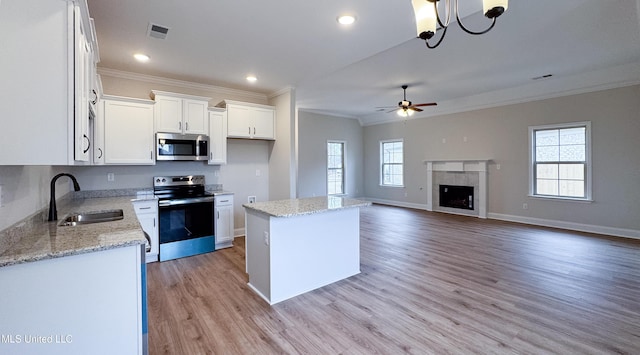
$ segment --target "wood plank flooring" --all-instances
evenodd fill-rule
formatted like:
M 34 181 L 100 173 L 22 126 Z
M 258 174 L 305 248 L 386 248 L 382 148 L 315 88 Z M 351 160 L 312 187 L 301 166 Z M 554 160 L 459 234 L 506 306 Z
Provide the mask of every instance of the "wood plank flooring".
M 640 241 L 445 214 L 375 205 L 361 212 L 361 274 L 280 303 L 271 307 L 248 288 L 244 260 L 244 238 L 236 238 L 232 248 L 198 256 L 148 265 L 148 310 L 150 354 L 446 354 L 474 353 L 491 354 L 640 354 Z

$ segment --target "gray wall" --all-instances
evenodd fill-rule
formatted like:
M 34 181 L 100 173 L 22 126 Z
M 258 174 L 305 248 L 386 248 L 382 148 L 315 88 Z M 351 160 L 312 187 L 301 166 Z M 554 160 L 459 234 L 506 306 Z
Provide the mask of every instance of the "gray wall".
M 70 171 L 64 167 L 38 166 L 4 166 L 0 165 L 0 184 L 1 188 L 0 209 L 0 230 L 4 229 L 48 206 L 50 195 L 50 179 L 59 172 Z M 56 188 L 56 196 L 59 197 L 63 196 L 70 191 L 71 187 L 70 179 L 63 177 L 57 181 Z
M 363 196 L 363 129 L 356 120 L 334 117 L 307 112 L 299 111 L 298 116 L 299 129 L 298 134 L 299 139 L 298 150 L 298 197 L 322 196 L 327 194 L 327 140 L 334 140 L 345 141 L 347 151 L 345 176 L 346 180 L 346 195 L 353 197 Z
M 640 140 L 640 85 L 622 88 L 462 113 L 365 127 L 364 132 L 364 150 L 365 195 L 371 198 L 396 201 L 401 204 L 420 206 L 426 205 L 426 168 L 423 161 L 427 159 L 492 159 L 489 171 L 488 208 L 489 217 L 544 224 L 549 221 L 563 221 L 564 225 L 579 224 L 599 226 L 630 230 L 640 234 Z M 593 203 L 541 199 L 528 197 L 528 126 L 571 122 L 592 121 Z M 379 172 L 379 140 L 403 137 L 405 144 L 405 188 L 379 187 L 377 176 Z M 528 203 L 528 209 L 523 209 L 523 203 Z

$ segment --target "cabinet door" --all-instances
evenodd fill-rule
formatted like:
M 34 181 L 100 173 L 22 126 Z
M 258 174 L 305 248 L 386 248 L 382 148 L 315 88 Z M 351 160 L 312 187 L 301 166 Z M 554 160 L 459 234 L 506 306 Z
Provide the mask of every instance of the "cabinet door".
M 208 102 L 204 101 L 192 100 L 185 99 L 183 102 L 184 113 L 183 118 L 183 132 L 186 134 L 207 134 L 207 114 Z
M 154 164 L 153 153 L 154 141 L 153 126 L 154 118 L 153 105 L 149 104 L 110 100 L 104 100 L 104 120 L 105 128 L 104 132 L 105 146 L 105 164 Z
M 251 109 L 247 107 L 231 105 L 227 105 L 227 136 L 229 137 L 250 138 L 253 134 L 253 126 L 251 116 Z
M 178 133 L 182 133 L 183 128 L 182 125 L 183 110 L 182 103 L 182 99 L 172 97 L 156 95 L 154 111 L 156 128 L 156 132 Z
M 143 230 L 146 235 L 149 239 L 150 247 L 149 251 L 146 252 L 146 262 L 158 261 L 159 241 L 158 233 L 157 216 L 152 213 L 147 213 L 138 215 L 138 219 Z
M 255 132 L 254 130 L 253 138 L 264 139 L 275 139 L 275 113 L 273 109 L 254 108 L 252 114 L 254 125 Z
M 209 114 L 209 148 L 210 146 L 209 164 L 213 165 L 226 164 L 227 148 L 227 140 L 226 136 L 227 128 L 227 117 L 226 112 L 210 111 Z
M 96 114 L 94 118 L 93 131 L 92 147 L 93 151 L 93 165 L 104 165 L 104 103 L 101 101 L 97 103 L 96 110 Z
M 229 246 L 233 240 L 233 205 L 225 205 L 221 206 L 217 206 L 215 209 L 216 219 L 216 229 L 215 233 L 216 239 L 216 244 L 222 246 Z
M 90 76 L 91 72 L 91 63 L 92 59 L 91 50 L 84 28 L 80 12 L 80 8 L 76 6 L 74 9 L 74 43 L 75 47 L 74 68 L 75 91 L 74 129 L 74 160 L 79 161 L 89 161 L 91 145 L 91 139 L 89 129 L 89 95 L 91 88 L 91 80 Z

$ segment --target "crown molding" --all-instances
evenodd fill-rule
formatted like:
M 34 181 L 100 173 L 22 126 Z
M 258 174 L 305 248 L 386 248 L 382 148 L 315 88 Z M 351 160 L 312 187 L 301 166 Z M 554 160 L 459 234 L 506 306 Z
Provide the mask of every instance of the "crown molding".
M 100 67 L 96 70 L 100 75 L 138 81 L 142 81 L 156 84 L 167 85 L 189 89 L 203 90 L 206 91 L 213 92 L 222 96 L 241 96 L 258 100 L 267 100 L 267 95 L 249 91 L 234 89 L 211 85 L 192 82 L 149 75 L 123 71 L 114 69 Z
M 283 94 L 289 93 L 291 92 L 295 92 L 295 87 L 291 86 L 286 86 L 286 87 L 271 93 L 267 95 L 267 98 L 270 100 Z

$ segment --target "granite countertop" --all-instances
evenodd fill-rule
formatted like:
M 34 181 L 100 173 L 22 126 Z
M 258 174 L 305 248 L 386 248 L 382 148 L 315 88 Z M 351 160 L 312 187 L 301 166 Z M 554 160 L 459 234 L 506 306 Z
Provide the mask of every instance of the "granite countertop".
M 21 225 L 13 232 L 20 234 L 16 237 L 9 235 L 11 232 L 0 235 L 7 240 L 0 240 L 0 243 L 7 243 L 13 237 L 12 244 L 0 252 L 0 267 L 22 263 L 111 249 L 121 247 L 144 244 L 146 240 L 133 208 L 131 201 L 136 196 L 120 196 L 116 197 L 70 199 L 67 203 L 58 203 L 58 221 L 47 222 L 45 213 L 43 219 Z M 112 209 L 122 209 L 125 217 L 121 220 L 73 226 L 57 226 L 70 213 L 95 211 Z
M 270 201 L 242 204 L 247 209 L 262 213 L 275 217 L 290 217 L 320 213 L 328 211 L 350 208 L 354 208 L 370 206 L 371 202 L 343 197 L 331 196 L 316 197 L 296 199 Z

